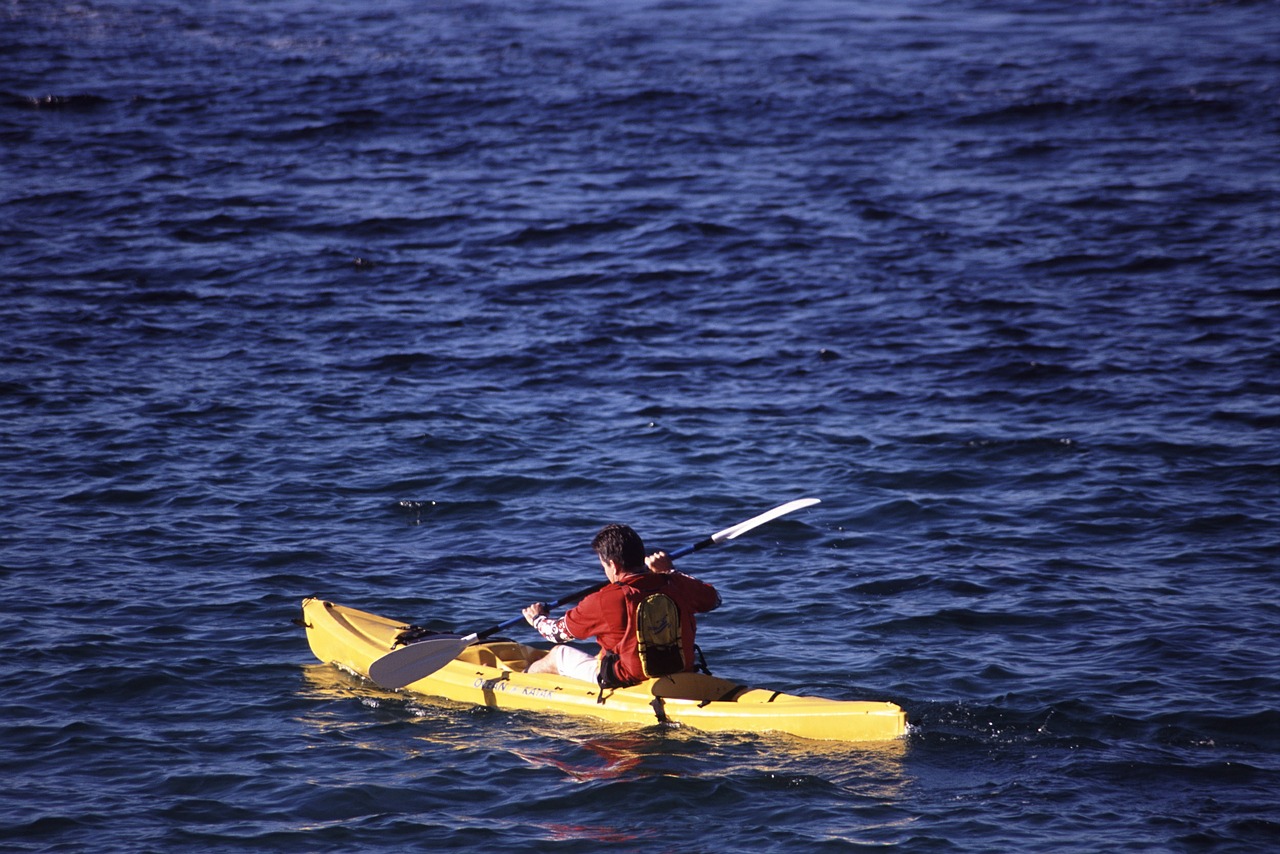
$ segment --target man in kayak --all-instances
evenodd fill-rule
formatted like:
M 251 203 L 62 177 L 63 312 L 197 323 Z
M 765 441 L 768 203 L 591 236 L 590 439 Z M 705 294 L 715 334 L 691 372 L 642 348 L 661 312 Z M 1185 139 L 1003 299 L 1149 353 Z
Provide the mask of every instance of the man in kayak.
M 628 526 L 612 524 L 603 527 L 591 543 L 611 584 L 588 596 L 558 619 L 550 617 L 545 603 L 534 603 L 523 609 L 524 618 L 546 639 L 557 644 L 546 656 L 530 664 L 528 673 L 556 673 L 613 688 L 638 683 L 653 675 L 694 669 L 695 614 L 713 611 L 722 601 L 713 586 L 675 570 L 673 563 L 664 551 L 647 556 L 640 536 Z M 565 644 L 571 641 L 593 638 L 601 645 L 601 656 L 595 658 Z

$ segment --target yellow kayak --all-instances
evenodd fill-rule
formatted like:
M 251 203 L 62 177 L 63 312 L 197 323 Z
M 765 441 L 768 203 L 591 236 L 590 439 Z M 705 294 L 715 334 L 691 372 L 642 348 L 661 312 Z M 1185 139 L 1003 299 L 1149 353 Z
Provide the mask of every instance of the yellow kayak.
M 552 674 L 525 674 L 529 663 L 545 655 L 545 650 L 505 640 L 473 643 L 442 668 L 404 687 L 408 692 L 478 705 L 592 717 L 619 724 L 642 725 L 677 723 L 705 731 L 780 732 L 811 739 L 857 742 L 885 741 L 901 738 L 906 732 L 905 712 L 893 703 L 867 701 L 844 701 L 784 694 L 777 691 L 750 687 L 702 673 L 682 673 L 656 678 L 628 688 L 601 690 L 597 685 Z M 333 664 L 367 678 L 371 663 L 391 650 L 398 636 L 411 627 L 406 624 L 313 597 L 302 602 L 304 624 L 311 649 L 321 662 Z

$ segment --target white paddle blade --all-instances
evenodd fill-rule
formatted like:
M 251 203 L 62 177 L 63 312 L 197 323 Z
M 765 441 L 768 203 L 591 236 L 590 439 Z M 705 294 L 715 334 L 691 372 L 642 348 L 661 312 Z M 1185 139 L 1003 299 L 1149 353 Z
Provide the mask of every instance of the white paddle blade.
M 714 543 L 718 543 L 735 538 L 761 525 L 794 511 L 820 503 L 820 499 L 814 498 L 804 498 L 792 501 L 774 508 L 764 513 L 714 534 L 711 539 Z
M 428 676 L 454 660 L 476 637 L 445 636 L 428 639 L 395 649 L 372 662 L 369 668 L 369 677 L 381 687 L 394 690 L 405 686 Z

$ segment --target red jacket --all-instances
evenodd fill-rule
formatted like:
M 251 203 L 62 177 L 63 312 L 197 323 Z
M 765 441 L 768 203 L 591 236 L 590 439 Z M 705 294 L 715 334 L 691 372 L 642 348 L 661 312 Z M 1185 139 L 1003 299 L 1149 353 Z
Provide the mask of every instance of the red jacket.
M 696 627 L 695 614 L 708 612 L 720 605 L 720 597 L 714 587 L 680 572 L 625 575 L 601 590 L 588 596 L 564 615 L 563 621 L 568 632 L 578 639 L 596 638 L 604 653 L 615 653 L 620 657 L 615 666 L 615 674 L 626 683 L 637 683 L 645 679 L 637 650 L 636 629 L 636 612 L 639 602 L 651 593 L 662 592 L 674 601 L 681 614 L 681 633 L 685 670 L 694 669 L 694 639 Z

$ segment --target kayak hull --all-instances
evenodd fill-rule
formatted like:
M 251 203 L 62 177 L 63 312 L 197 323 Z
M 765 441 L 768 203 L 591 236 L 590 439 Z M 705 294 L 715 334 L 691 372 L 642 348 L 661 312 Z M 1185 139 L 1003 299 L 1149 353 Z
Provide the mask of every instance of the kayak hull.
M 627 725 L 677 723 L 705 731 L 781 732 L 809 739 L 855 742 L 886 741 L 901 738 L 906 732 L 905 712 L 893 703 L 867 701 L 844 701 L 792 695 L 747 686 L 703 673 L 678 673 L 625 688 L 603 691 L 595 684 L 552 674 L 524 673 L 529 664 L 545 654 L 544 650 L 506 640 L 473 643 L 442 668 L 404 688 L 408 692 L 482 706 L 584 716 Z M 317 598 L 303 601 L 303 619 L 312 653 L 322 662 L 333 664 L 367 678 L 372 662 L 391 650 L 397 636 L 409 625 Z

